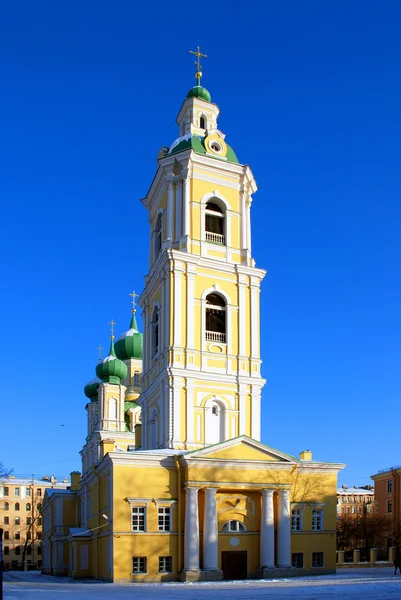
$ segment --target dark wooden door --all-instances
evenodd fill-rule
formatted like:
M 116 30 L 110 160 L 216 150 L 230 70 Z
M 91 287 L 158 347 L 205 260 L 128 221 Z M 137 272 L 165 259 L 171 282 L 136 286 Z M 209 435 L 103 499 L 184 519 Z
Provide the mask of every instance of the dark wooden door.
M 222 551 L 222 568 L 225 581 L 226 580 L 236 580 L 247 579 L 247 551 Z

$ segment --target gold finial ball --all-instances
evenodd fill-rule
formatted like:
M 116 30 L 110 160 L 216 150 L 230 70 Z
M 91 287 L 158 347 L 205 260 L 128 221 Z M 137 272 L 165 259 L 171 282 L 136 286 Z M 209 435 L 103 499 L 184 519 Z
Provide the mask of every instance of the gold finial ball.
M 200 70 L 196 72 L 196 78 L 199 79 L 202 77 L 202 73 Z

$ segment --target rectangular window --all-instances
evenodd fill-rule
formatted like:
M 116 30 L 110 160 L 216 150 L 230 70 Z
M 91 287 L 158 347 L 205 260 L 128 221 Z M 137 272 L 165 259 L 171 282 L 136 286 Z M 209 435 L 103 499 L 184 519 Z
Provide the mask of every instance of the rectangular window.
M 36 492 L 36 495 L 39 497 L 43 496 L 42 495 L 42 489 L 40 488 L 38 488 Z
M 14 520 L 14 524 L 16 525 L 20 525 L 20 517 L 15 517 Z
M 132 531 L 145 531 L 145 511 L 146 511 L 145 507 L 132 507 Z
M 172 571 L 172 557 L 170 556 L 161 556 L 163 557 L 159 557 L 159 572 L 162 573 L 171 573 Z
M 31 540 L 31 532 L 28 531 L 26 535 L 26 538 L 27 540 Z
M 388 513 L 392 513 L 392 502 L 390 499 L 387 503 L 387 511 Z
M 323 527 L 322 526 L 322 513 L 323 511 L 319 509 L 313 509 L 312 512 L 312 531 L 321 531 Z
M 3 488 L 3 492 L 4 496 L 9 496 L 9 488 L 10 487 L 6 486 Z
M 171 517 L 170 511 L 171 511 L 170 507 L 159 507 L 158 510 L 158 530 L 163 532 L 170 531 Z
M 133 557 L 132 562 L 132 572 L 133 574 L 142 573 L 146 573 L 146 564 L 147 562 L 146 557 Z
M 9 546 L 4 546 L 4 555 L 9 555 Z
M 37 541 L 38 540 L 42 540 L 42 532 L 40 531 L 39 530 L 36 534 Z
M 20 496 L 20 489 L 19 487 L 15 487 L 14 490 L 14 495 L 16 496 Z
M 4 524 L 8 525 L 9 523 L 9 517 L 7 516 L 8 517 L 4 517 Z
M 32 551 L 31 546 L 28 546 L 27 549 L 27 555 L 29 555 L 29 557 L 32 553 Z
M 20 540 L 20 532 L 15 532 L 14 536 L 15 540 Z
M 4 539 L 8 540 L 9 538 L 9 531 L 4 531 Z
M 299 509 L 293 509 L 292 512 L 291 530 L 294 531 L 301 531 L 301 510 Z
M 350 513 L 350 509 L 351 508 L 347 507 L 346 512 L 348 515 Z
M 38 546 L 36 550 L 38 555 L 42 555 L 42 550 L 41 546 Z
M 31 489 L 28 487 L 25 488 L 25 493 L 26 497 L 30 497 L 31 495 Z
M 356 509 L 354 508 L 356 507 L 352 507 L 352 514 L 355 514 Z
M 387 491 L 388 493 L 392 493 L 393 484 L 392 480 L 388 480 L 387 483 Z
M 20 546 L 16 546 L 18 547 L 15 547 L 15 553 L 16 555 L 20 555 L 21 551 L 21 550 Z
M 297 568 L 303 568 L 303 553 L 293 553 L 292 556 L 292 567 Z
M 32 523 L 31 517 L 27 517 L 26 519 L 26 523 L 27 525 L 31 525 L 31 521 Z
M 324 566 L 323 557 L 323 552 L 313 552 L 312 555 L 312 567 L 322 567 Z
M 358 500 L 359 504 L 361 502 L 361 498 L 359 495 Z

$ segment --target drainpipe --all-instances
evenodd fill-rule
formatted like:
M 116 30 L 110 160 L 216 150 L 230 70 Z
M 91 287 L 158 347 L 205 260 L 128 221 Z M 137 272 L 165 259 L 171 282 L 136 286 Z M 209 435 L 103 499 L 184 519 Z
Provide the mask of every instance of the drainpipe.
M 177 455 L 174 456 L 177 473 L 177 534 L 177 560 L 178 566 L 177 571 L 180 572 L 181 570 L 181 471 Z

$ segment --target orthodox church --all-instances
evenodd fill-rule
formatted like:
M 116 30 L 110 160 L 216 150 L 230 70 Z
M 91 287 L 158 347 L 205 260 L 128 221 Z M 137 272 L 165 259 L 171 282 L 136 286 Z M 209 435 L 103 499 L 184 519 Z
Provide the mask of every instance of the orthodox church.
M 83 473 L 72 472 L 70 490 L 46 490 L 43 506 L 43 572 L 121 582 L 191 581 L 277 577 L 336 572 L 336 505 L 337 473 L 344 465 L 313 460 L 309 449 L 295 457 L 260 443 L 261 392 L 265 382 L 261 374 L 260 339 L 260 285 L 266 272 L 255 266 L 251 243 L 251 203 L 257 187 L 251 168 L 240 163 L 218 126 L 219 109 L 200 82 L 201 72 L 198 67 L 197 85 L 189 90 L 177 116 L 178 138 L 159 152 L 156 173 L 143 203 L 150 216 L 150 266 L 138 303 L 142 310 L 143 334 L 139 332 L 135 310 L 135 293 L 130 328 L 114 342 L 113 321 L 109 355 L 95 366 L 97 378 L 86 385 L 87 437 L 81 452 Z

